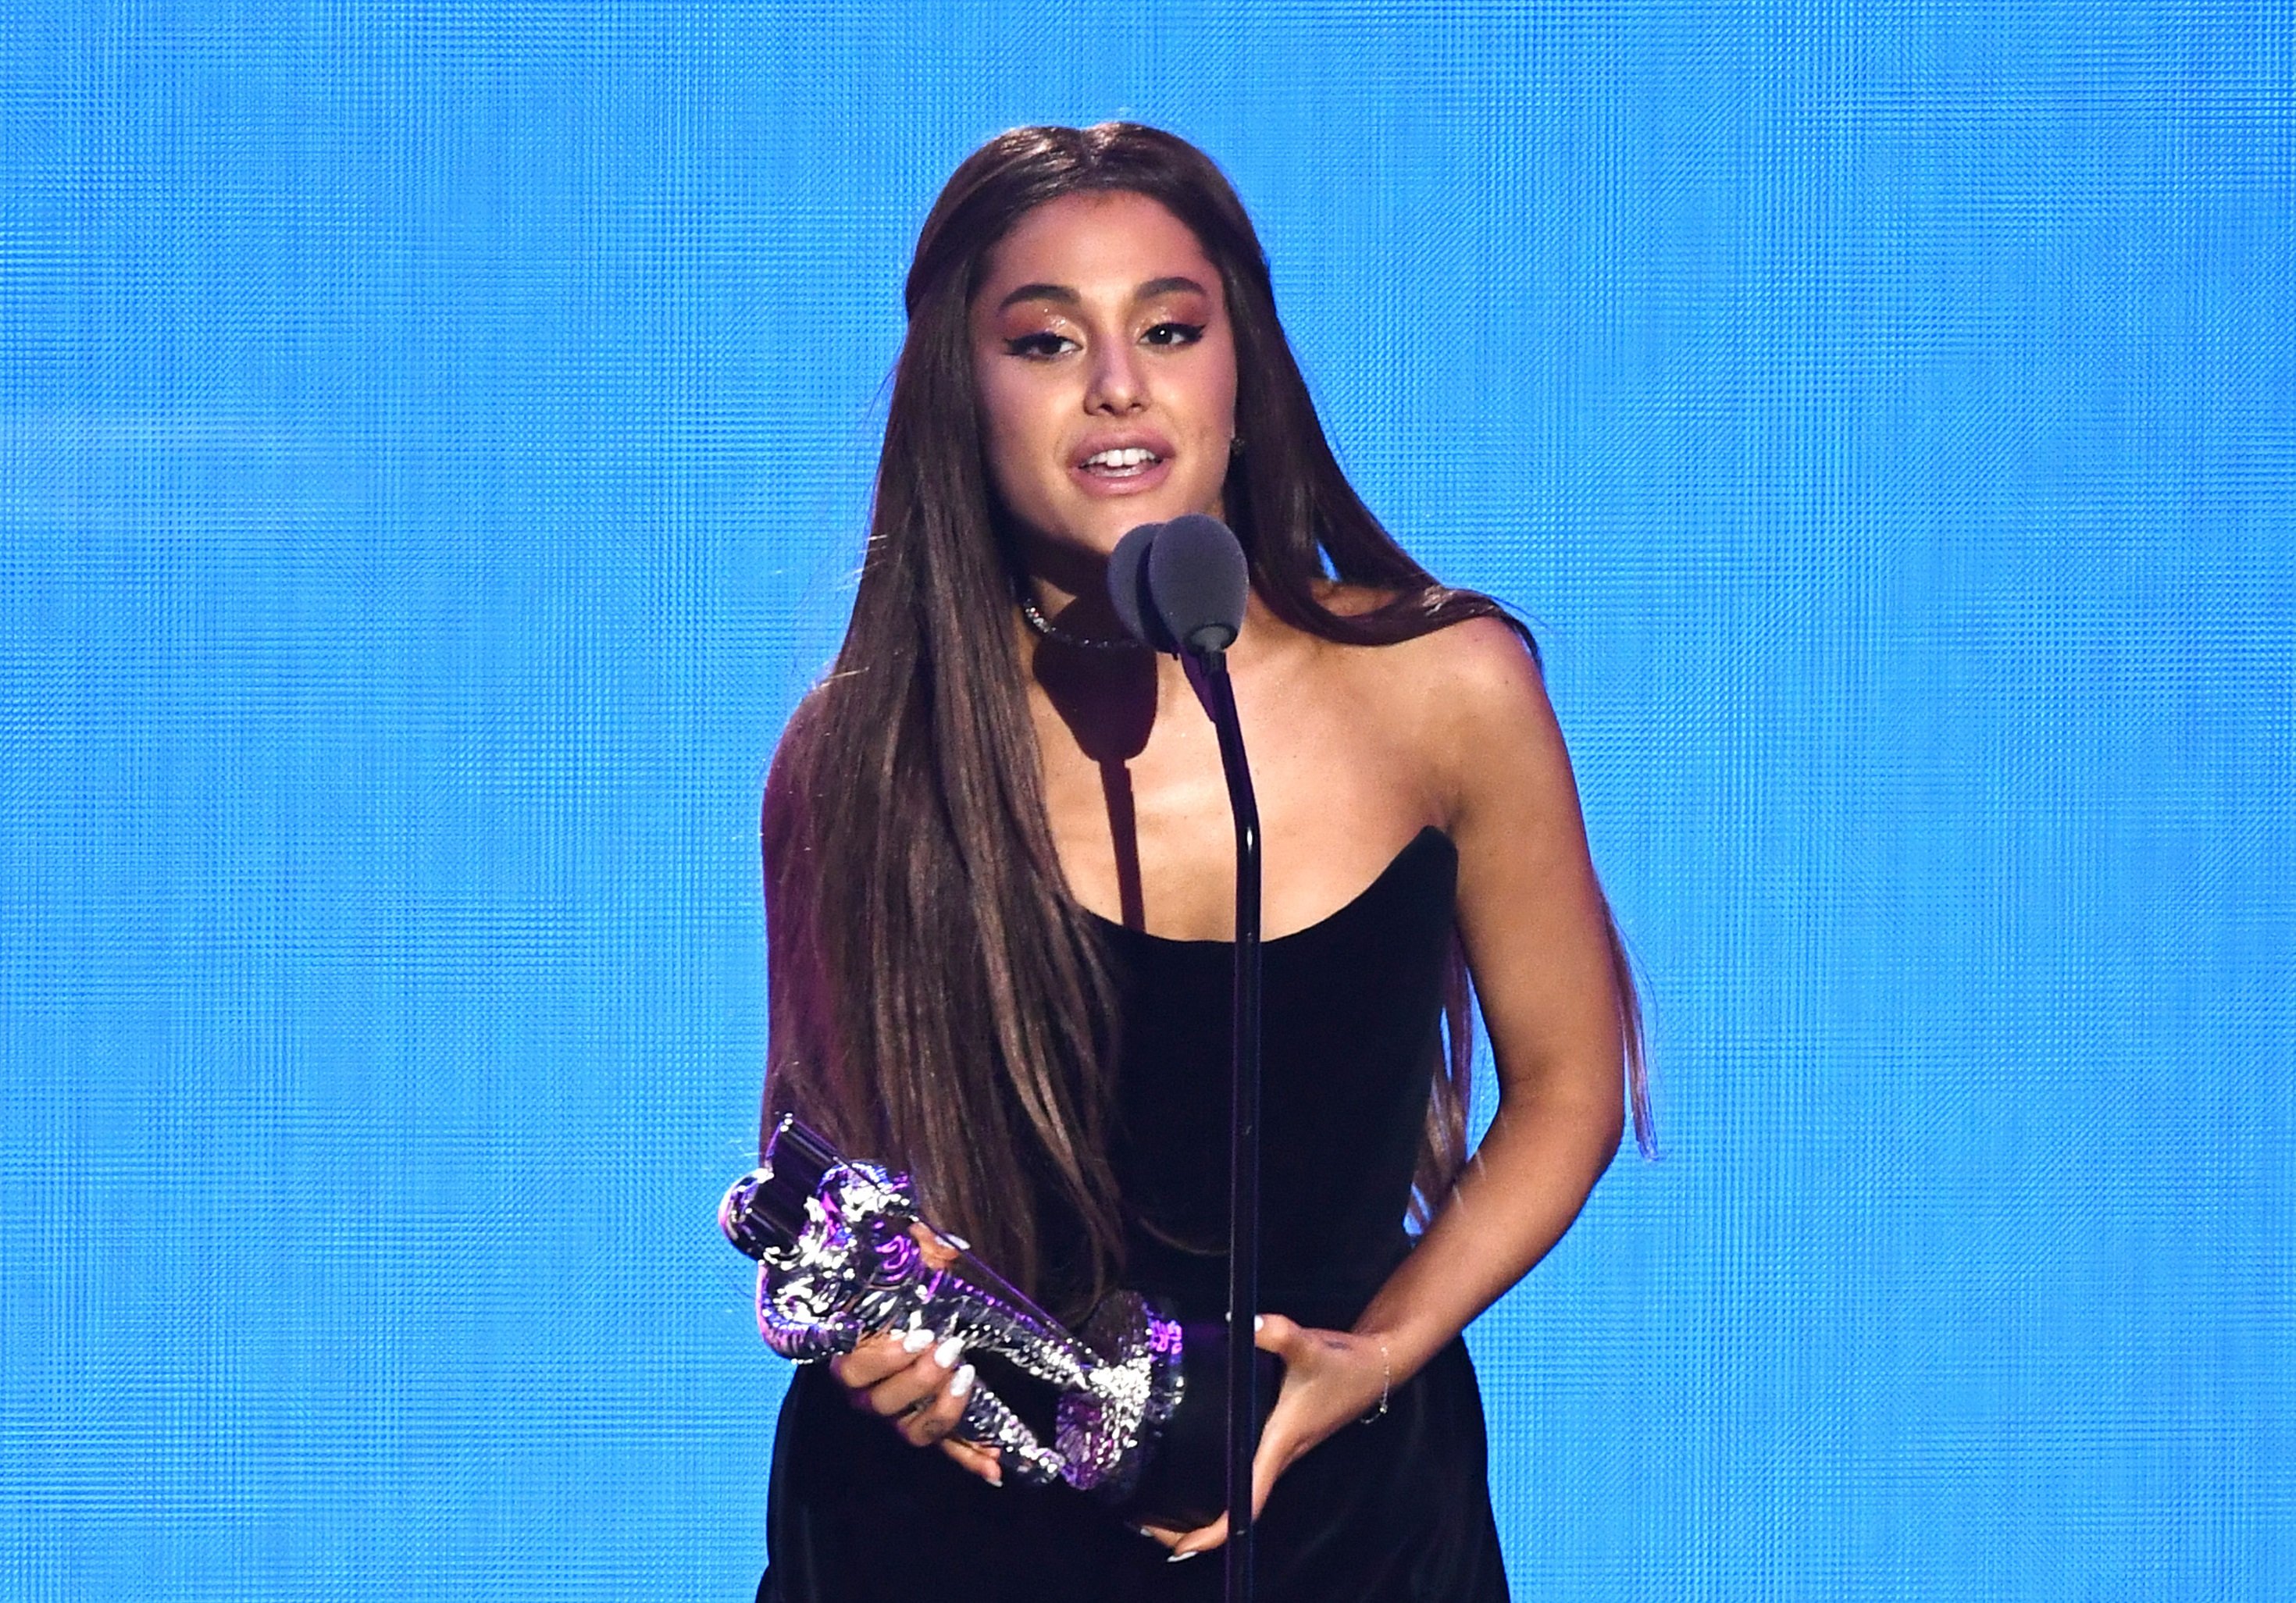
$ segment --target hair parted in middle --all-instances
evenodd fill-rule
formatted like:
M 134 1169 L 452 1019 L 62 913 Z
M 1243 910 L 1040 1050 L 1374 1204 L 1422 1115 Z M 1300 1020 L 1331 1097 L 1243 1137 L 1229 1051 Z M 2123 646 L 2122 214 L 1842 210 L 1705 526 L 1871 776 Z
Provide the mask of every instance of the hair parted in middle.
M 769 950 L 767 1121 L 797 1111 L 849 1152 L 909 1169 L 935 1222 L 964 1236 L 1025 1290 L 1079 1308 L 1096 1299 L 1121 1269 L 1123 1231 L 1108 1153 L 1110 1076 L 1120 1021 L 1096 931 L 1068 891 L 1047 823 L 1021 649 L 1010 622 L 1023 573 L 985 460 L 969 330 L 971 307 L 997 243 L 1029 209 L 1066 194 L 1125 191 L 1155 200 L 1193 231 L 1219 273 L 1237 357 L 1236 430 L 1250 446 L 1231 455 L 1224 501 L 1261 601 L 1288 625 L 1337 642 L 1382 644 L 1504 609 L 1488 596 L 1441 587 L 1396 544 L 1344 478 L 1277 318 L 1267 258 L 1243 206 L 1210 158 L 1177 136 L 1135 123 L 1026 127 L 995 137 L 956 168 L 923 223 L 904 292 L 909 328 L 897 364 L 853 615 L 832 668 L 791 719 L 768 777 L 762 821 Z M 1445 1192 L 1464 1160 L 1471 1005 L 1465 962 L 1456 944 L 1416 1184 L 1422 1214 Z M 1347 616 L 1322 605 L 1316 586 L 1331 577 L 1390 594 L 1387 604 Z M 1613 933 L 1639 1133 L 1645 1124 L 1633 990 Z

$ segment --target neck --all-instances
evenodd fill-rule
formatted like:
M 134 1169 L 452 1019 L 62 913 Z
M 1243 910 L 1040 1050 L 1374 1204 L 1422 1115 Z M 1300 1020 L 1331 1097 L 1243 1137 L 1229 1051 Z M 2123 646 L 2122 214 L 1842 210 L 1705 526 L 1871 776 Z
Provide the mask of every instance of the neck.
M 1042 617 L 1064 635 L 1092 642 L 1120 642 L 1131 639 L 1108 597 L 1106 554 L 1023 534 L 1019 543 L 1022 593 L 1033 600 Z M 1244 627 L 1226 655 L 1231 667 L 1242 667 L 1258 660 L 1295 632 L 1271 613 L 1255 589 L 1247 593 Z M 1058 646 L 1016 617 L 1015 622 L 1036 643 Z M 1093 656 L 1125 656 L 1130 653 L 1085 649 Z M 1178 678 L 1179 663 L 1168 658 L 1167 665 Z
M 1019 616 L 1014 621 L 1029 643 L 1099 657 L 1128 657 L 1136 654 L 1127 650 L 1103 650 L 1086 642 L 1130 642 L 1132 639 L 1107 596 L 1103 560 L 1086 577 L 1064 570 L 1056 577 L 1032 567 L 1022 575 L 1023 594 L 1033 601 L 1041 618 L 1054 634 L 1050 636 Z M 1248 664 L 1266 657 L 1291 630 L 1265 605 L 1256 590 L 1247 593 L 1243 628 L 1226 655 L 1231 665 Z M 1177 659 L 1163 656 L 1162 664 L 1177 679 L 1182 666 Z
M 1095 559 L 1085 564 L 1063 563 L 1049 571 L 1031 561 L 1022 575 L 1022 593 L 1035 604 L 1039 615 L 1062 634 L 1086 641 L 1115 642 L 1130 640 L 1107 594 L 1105 560 Z

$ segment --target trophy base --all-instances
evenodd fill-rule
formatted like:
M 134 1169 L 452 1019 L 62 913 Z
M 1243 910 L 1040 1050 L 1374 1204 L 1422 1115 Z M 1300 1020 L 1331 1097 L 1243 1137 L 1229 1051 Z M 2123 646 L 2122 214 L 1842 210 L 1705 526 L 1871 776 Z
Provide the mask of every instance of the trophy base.
M 1129 1524 L 1152 1524 L 1168 1529 L 1192 1530 L 1216 1520 L 1226 1509 L 1228 1340 L 1225 1320 L 1189 1322 L 1182 1326 L 1179 1359 L 1174 1369 L 1176 1402 L 1128 1484 L 1097 1489 L 1111 1509 Z M 1270 1353 L 1255 1353 L 1257 1416 L 1262 1427 L 1275 1403 L 1283 1376 L 1282 1362 Z

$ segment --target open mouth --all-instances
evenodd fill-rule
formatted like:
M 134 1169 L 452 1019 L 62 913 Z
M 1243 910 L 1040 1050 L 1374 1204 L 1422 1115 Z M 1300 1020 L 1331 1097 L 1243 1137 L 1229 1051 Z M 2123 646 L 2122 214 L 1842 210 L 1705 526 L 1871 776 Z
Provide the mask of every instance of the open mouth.
M 1084 459 L 1078 465 L 1079 470 L 1095 478 L 1117 480 L 1141 477 L 1164 460 L 1150 449 L 1138 446 L 1100 451 Z

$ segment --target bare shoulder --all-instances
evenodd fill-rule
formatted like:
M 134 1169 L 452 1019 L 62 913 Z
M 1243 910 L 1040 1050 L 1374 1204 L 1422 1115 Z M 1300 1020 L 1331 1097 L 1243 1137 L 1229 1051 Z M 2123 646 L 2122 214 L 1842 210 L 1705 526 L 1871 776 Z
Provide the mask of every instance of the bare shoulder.
M 1400 643 L 1396 665 L 1441 692 L 1464 719 L 1517 715 L 1545 707 L 1546 698 L 1539 667 L 1526 636 L 1502 617 L 1485 616 L 1467 618 Z
M 1501 725 L 1544 712 L 1546 703 L 1541 668 L 1526 636 L 1502 616 L 1482 616 L 1465 618 L 1390 644 L 1342 648 L 1349 672 L 1382 698 L 1401 698 L 1413 704 L 1408 710 L 1439 729 L 1468 740 L 1492 723 Z
M 1326 609 L 1343 617 L 1357 617 L 1393 602 L 1403 593 L 1377 586 L 1331 579 L 1321 579 L 1314 582 L 1311 587 L 1316 601 Z
M 1436 806 L 1454 836 L 1531 793 L 1552 798 L 1570 789 L 1568 761 L 1538 665 L 1526 637 L 1502 617 L 1471 617 L 1390 645 L 1339 650 L 1356 699 L 1408 743 L 1413 766 L 1426 777 Z
M 1472 703 L 1456 710 L 1470 716 L 1480 711 L 1501 716 L 1527 709 L 1526 699 L 1543 707 L 1544 693 L 1537 660 L 1526 636 L 1502 616 L 1470 617 L 1385 646 L 1339 648 L 1348 665 L 1358 676 L 1417 694 L 1439 694 L 1451 702 L 1466 696 Z M 1403 593 L 1365 585 L 1328 582 L 1318 589 L 1318 601 L 1342 617 L 1357 617 L 1403 599 Z

